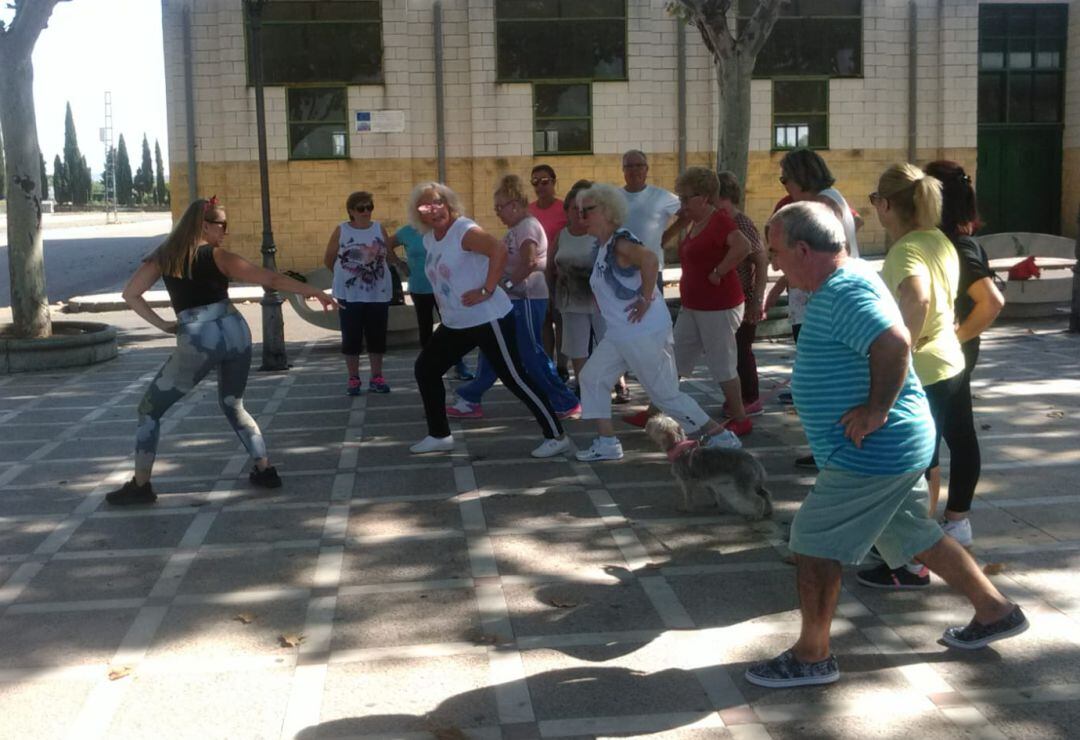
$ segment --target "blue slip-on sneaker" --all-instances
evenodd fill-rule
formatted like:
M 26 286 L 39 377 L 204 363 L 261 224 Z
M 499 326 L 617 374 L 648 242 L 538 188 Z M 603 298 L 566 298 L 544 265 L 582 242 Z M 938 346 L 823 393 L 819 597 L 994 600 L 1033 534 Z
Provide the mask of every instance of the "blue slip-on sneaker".
M 831 654 L 826 660 L 810 663 L 805 663 L 798 660 L 790 649 L 771 660 L 753 665 L 747 669 L 744 675 L 747 681 L 755 685 L 767 688 L 790 688 L 802 686 L 828 684 L 836 682 L 841 676 L 835 656 Z
M 1016 605 L 1012 611 L 1003 618 L 990 624 L 981 624 L 973 619 L 966 627 L 951 627 L 946 629 L 941 640 L 948 646 L 963 649 L 971 650 L 983 648 L 995 641 L 1009 638 L 1022 633 L 1028 629 L 1029 624 L 1020 606 Z

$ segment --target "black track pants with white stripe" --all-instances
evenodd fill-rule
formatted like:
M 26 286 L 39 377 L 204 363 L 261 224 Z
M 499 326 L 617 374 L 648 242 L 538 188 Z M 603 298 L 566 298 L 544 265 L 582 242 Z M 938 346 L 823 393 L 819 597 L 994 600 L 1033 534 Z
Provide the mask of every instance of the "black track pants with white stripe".
M 499 320 L 464 329 L 452 329 L 443 324 L 435 332 L 416 360 L 414 370 L 425 411 L 429 435 L 440 438 L 451 435 L 445 408 L 446 398 L 443 376 L 459 359 L 477 347 L 484 353 L 503 385 L 525 404 L 536 419 L 546 439 L 562 436 L 563 430 L 548 401 L 527 376 L 522 366 L 516 347 L 514 322 L 512 313 Z

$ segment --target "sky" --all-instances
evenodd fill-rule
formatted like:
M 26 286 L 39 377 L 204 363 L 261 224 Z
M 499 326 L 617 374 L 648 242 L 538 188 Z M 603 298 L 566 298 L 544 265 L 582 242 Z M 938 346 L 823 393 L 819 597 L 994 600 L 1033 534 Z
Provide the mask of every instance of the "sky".
M 100 128 L 104 126 L 104 93 L 111 90 L 115 147 L 123 133 L 134 172 L 140 162 L 142 136 L 147 134 L 152 158 L 155 139 L 160 141 L 166 172 L 168 168 L 165 91 L 160 0 L 73 0 L 57 3 L 48 25 L 39 38 L 33 56 L 35 83 L 34 87 L 39 143 L 51 176 L 54 155 L 63 155 L 65 106 L 70 101 L 79 145 L 96 179 L 101 175 L 106 147 L 100 140 Z M 0 0 L 0 18 L 9 22 L 13 12 Z

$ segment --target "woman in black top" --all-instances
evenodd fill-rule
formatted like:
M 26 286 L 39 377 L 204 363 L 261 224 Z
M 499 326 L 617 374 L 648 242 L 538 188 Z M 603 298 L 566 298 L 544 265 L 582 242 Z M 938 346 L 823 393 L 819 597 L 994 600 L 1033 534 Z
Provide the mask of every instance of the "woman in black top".
M 962 374 L 962 383 L 952 398 L 942 435 L 951 452 L 950 478 L 947 503 L 942 524 L 944 530 L 962 545 L 971 546 L 972 532 L 968 516 L 981 470 L 981 456 L 974 422 L 970 381 L 978 356 L 981 333 L 991 325 L 1004 306 L 1004 298 L 995 284 L 985 251 L 971 236 L 979 226 L 975 192 L 971 179 L 957 162 L 942 160 L 930 163 L 924 171 L 942 182 L 943 207 L 941 229 L 951 240 L 958 253 L 960 265 L 960 276 L 955 307 L 957 325 L 956 332 L 965 357 L 965 369 Z
M 220 407 L 255 463 L 249 477 L 256 486 L 275 488 L 282 484 L 275 469 L 269 465 L 265 443 L 257 424 L 242 406 L 252 354 L 251 334 L 246 322 L 229 301 L 227 290 L 230 279 L 297 293 L 320 301 L 326 310 L 333 307 L 333 300 L 318 289 L 255 265 L 221 247 L 227 230 L 226 213 L 216 199 L 197 200 L 190 205 L 164 243 L 146 258 L 128 282 L 122 294 L 126 302 L 141 317 L 164 332 L 177 334 L 177 347 L 154 378 L 138 406 L 134 478 L 119 489 L 106 495 L 107 502 L 114 505 L 152 503 L 156 498 L 149 481 L 156 454 L 161 420 L 166 411 L 197 385 L 212 370 L 217 370 Z M 178 320 L 166 321 L 153 310 L 142 295 L 162 277 Z

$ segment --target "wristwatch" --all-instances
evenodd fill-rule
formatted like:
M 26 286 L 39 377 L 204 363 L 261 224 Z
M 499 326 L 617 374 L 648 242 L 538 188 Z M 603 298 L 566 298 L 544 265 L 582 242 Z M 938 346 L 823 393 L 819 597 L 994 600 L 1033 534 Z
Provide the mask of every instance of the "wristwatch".
M 481 295 L 485 297 L 489 295 L 489 291 L 486 288 L 486 286 L 481 286 L 480 291 Z

